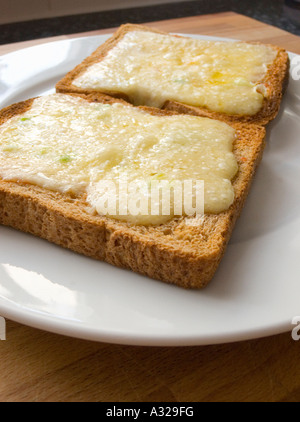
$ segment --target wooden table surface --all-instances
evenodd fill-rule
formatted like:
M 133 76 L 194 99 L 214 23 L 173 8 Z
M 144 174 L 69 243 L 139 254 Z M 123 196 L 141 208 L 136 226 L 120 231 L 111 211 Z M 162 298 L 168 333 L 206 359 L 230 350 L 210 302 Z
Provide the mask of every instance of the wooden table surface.
M 143 347 L 103 344 L 70 338 L 27 327 L 11 321 L 7 321 L 7 341 L 0 341 L 0 402 L 39 401 L 87 401 L 132 402 L 152 401 L 157 402 L 168 401 L 172 402 L 231 401 L 300 401 L 300 344 L 293 341 L 289 333 L 268 338 L 225 345 L 198 347 Z M 171 32 L 191 33 L 229 37 L 244 40 L 259 40 L 280 45 L 293 52 L 300 53 L 300 41 L 298 37 L 281 30 L 230 12 L 214 15 L 200 16 L 150 23 L 150 25 Z M 107 33 L 113 30 L 109 29 L 89 33 L 58 37 L 0 46 L 0 55 L 36 44 L 61 39 Z

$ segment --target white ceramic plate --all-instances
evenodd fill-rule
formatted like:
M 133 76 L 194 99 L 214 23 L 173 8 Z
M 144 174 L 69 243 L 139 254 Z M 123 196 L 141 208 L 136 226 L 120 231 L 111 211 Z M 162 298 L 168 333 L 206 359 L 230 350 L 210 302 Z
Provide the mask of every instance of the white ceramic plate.
M 29 235 L 0 226 L 0 315 L 25 324 L 62 334 L 93 340 L 115 343 L 142 345 L 203 345 L 243 340 L 275 334 L 291 330 L 292 318 L 300 314 L 300 198 L 299 191 L 300 169 L 300 82 L 291 80 L 287 94 L 283 102 L 280 116 L 268 128 L 267 148 L 242 215 L 236 227 L 226 254 L 214 279 L 204 291 L 186 291 L 76 254 Z M 0 107 L 35 96 L 53 92 L 55 83 L 108 37 L 97 36 L 56 42 L 23 50 L 0 57 Z

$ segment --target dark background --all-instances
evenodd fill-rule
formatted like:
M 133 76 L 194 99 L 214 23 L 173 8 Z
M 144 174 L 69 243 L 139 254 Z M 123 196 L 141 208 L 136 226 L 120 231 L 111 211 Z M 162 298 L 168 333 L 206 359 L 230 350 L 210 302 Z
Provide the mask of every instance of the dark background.
M 170 4 L 109 11 L 54 18 L 0 25 L 0 44 L 4 44 L 59 35 L 76 33 L 112 27 L 125 23 L 142 23 L 152 21 L 228 11 L 232 11 L 237 12 L 278 27 L 295 34 L 300 35 L 300 26 L 290 20 L 284 10 L 284 0 L 197 0 Z

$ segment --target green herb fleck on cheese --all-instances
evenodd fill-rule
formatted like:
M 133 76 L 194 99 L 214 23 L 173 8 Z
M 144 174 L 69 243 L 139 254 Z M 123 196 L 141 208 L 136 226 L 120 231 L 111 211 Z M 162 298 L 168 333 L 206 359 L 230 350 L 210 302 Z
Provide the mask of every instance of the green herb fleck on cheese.
M 189 80 L 185 79 L 177 79 L 173 80 L 173 82 L 181 84 L 188 84 L 190 83 Z
M 64 155 L 60 157 L 59 160 L 61 163 L 67 163 L 71 161 L 73 159 L 68 155 Z

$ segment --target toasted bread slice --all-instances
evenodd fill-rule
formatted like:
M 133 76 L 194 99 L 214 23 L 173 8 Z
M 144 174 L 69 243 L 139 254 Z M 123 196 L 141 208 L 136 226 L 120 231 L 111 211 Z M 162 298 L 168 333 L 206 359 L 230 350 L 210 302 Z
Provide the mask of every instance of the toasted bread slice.
M 215 111 L 203 106 L 192 106 L 183 101 L 175 101 L 169 98 L 164 98 L 164 105 L 160 108 L 176 111 L 183 113 L 192 114 L 210 117 L 228 122 L 233 122 L 254 123 L 260 125 L 265 125 L 275 118 L 279 110 L 282 97 L 288 84 L 289 72 L 289 58 L 287 53 L 284 49 L 274 46 L 266 45 L 275 51 L 276 56 L 271 65 L 268 66 L 268 70 L 263 79 L 257 82 L 255 86 L 262 85 L 267 92 L 264 97 L 260 110 L 253 115 L 234 114 L 230 114 L 220 111 Z M 74 85 L 74 82 L 77 78 L 82 76 L 91 66 L 104 60 L 105 58 L 129 32 L 136 31 L 143 31 L 167 35 L 173 38 L 178 36 L 169 34 L 150 28 L 140 25 L 127 24 L 120 27 L 115 34 L 80 64 L 72 70 L 60 81 L 56 85 L 57 92 L 66 93 L 74 93 L 89 94 L 93 92 L 101 92 L 111 96 L 125 99 L 134 103 L 135 96 L 140 95 L 136 92 L 132 93 L 131 98 L 121 89 L 118 90 L 118 84 L 116 84 L 113 90 L 101 88 L 85 88 Z M 142 78 L 139 82 L 139 91 L 143 92 L 145 89 Z M 145 100 L 142 105 L 151 105 Z M 250 44 L 260 44 L 258 43 L 247 43 Z
M 204 288 L 212 278 L 223 256 L 232 231 L 246 199 L 256 168 L 261 159 L 264 147 L 265 129 L 255 125 L 239 123 L 231 123 L 237 134 L 233 147 L 239 168 L 238 172 L 233 181 L 235 196 L 234 202 L 228 210 L 219 214 L 206 214 L 194 225 L 187 224 L 188 218 L 174 218 L 168 223 L 157 226 L 147 226 L 135 225 L 88 212 L 85 195 L 75 196 L 48 190 L 32 184 L 0 180 L 0 223 L 45 239 L 63 247 L 96 259 L 105 261 L 116 266 L 129 269 L 152 278 L 186 288 Z M 7 107 L 0 112 L 0 126 L 16 115 L 20 115 L 30 109 L 33 99 Z M 120 101 L 100 94 L 87 96 L 80 95 L 86 102 L 111 102 Z M 158 109 L 142 108 L 151 114 L 163 116 L 172 114 Z

